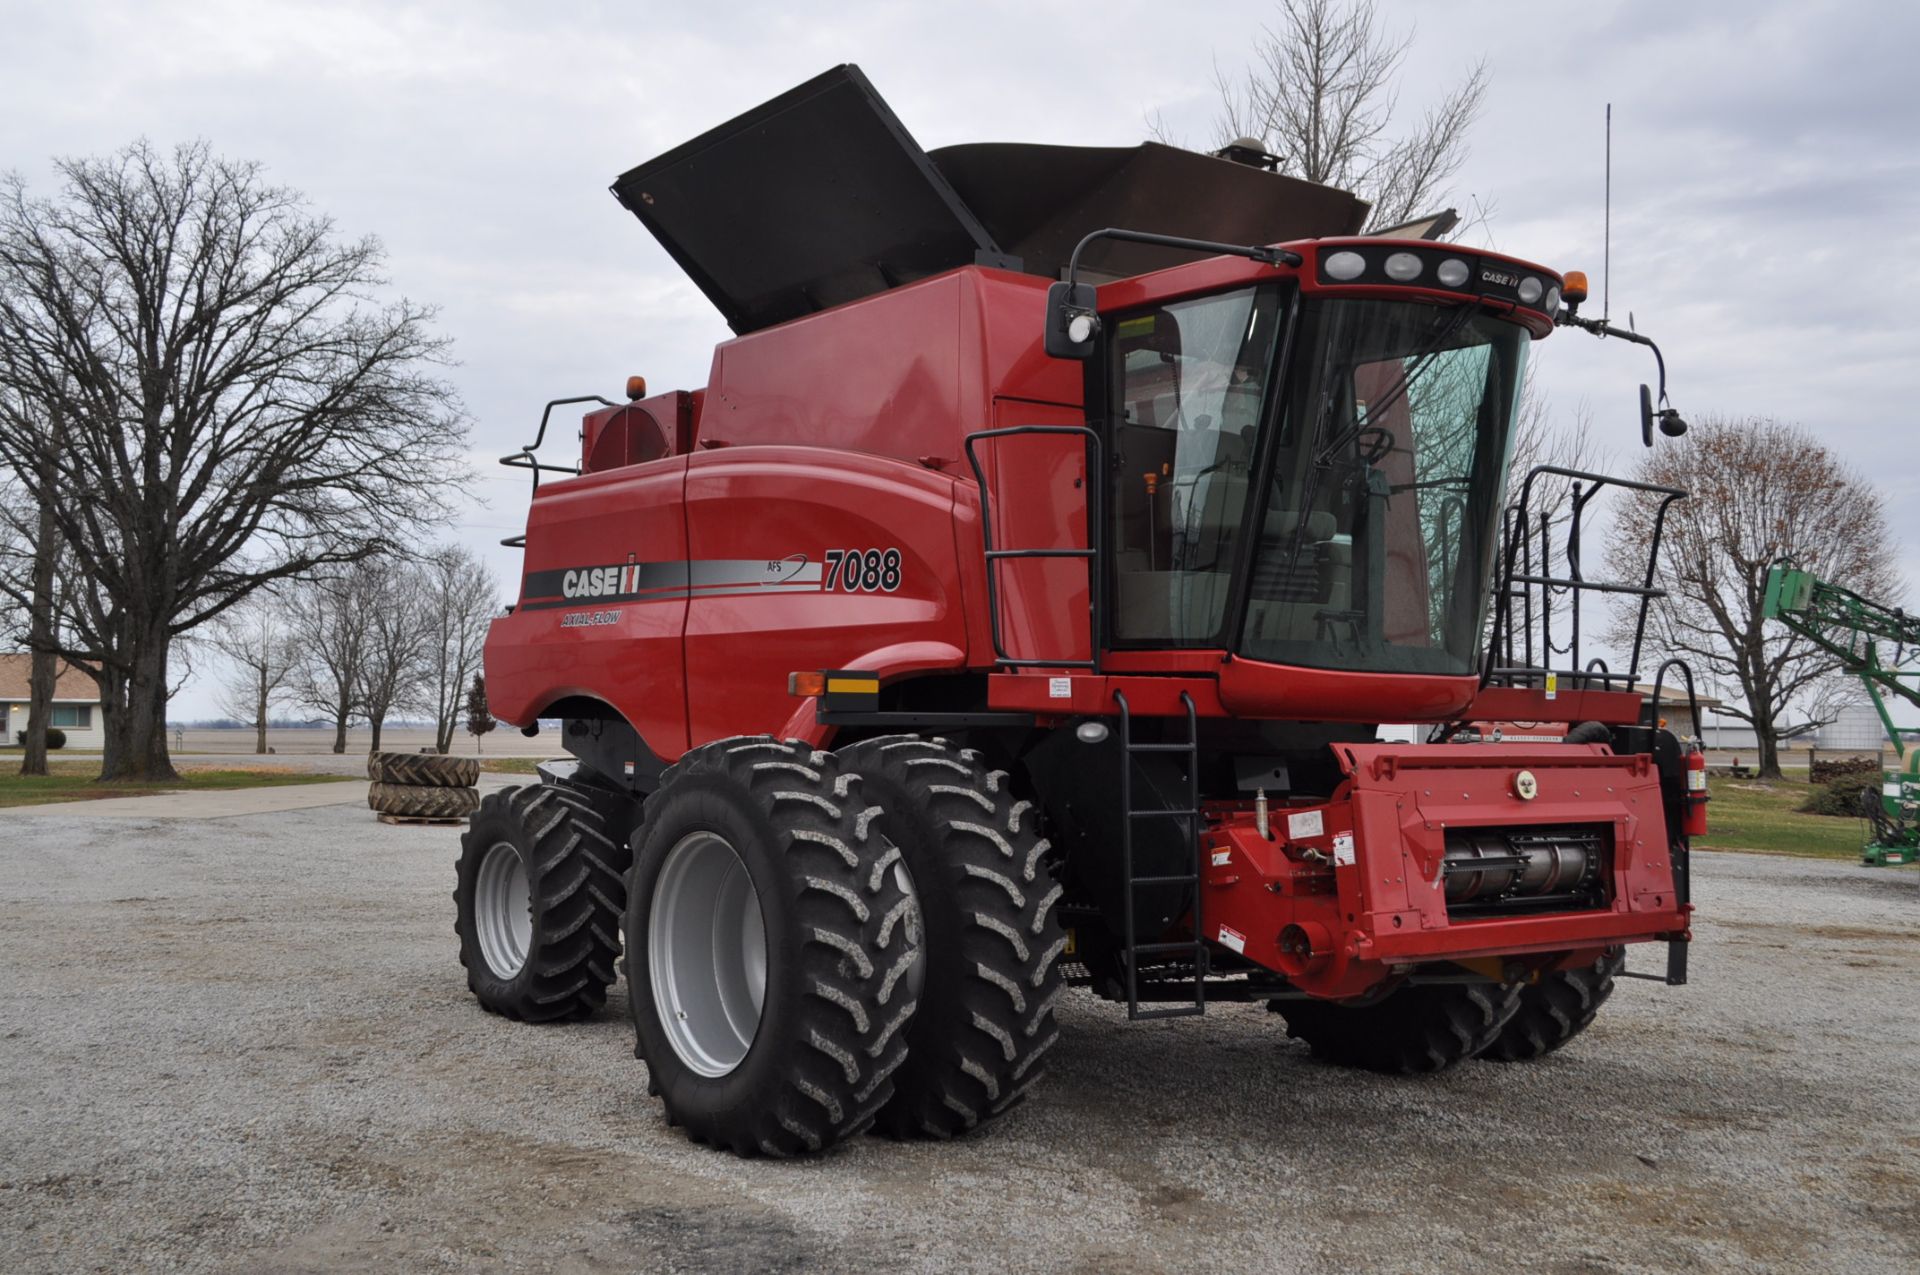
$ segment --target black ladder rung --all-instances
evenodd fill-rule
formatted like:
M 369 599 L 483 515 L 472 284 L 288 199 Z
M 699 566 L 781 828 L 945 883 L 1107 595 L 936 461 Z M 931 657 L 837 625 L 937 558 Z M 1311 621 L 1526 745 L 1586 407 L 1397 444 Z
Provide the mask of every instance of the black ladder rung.
M 1179 952 L 1198 953 L 1204 950 L 1204 943 L 1194 940 L 1158 942 L 1133 945 L 1132 950 L 1137 954 L 1148 954 L 1168 952 Z
M 1195 810 L 1168 809 L 1164 810 L 1141 810 L 1128 812 L 1130 818 L 1143 818 L 1166 817 L 1193 818 L 1199 817 L 1201 812 Z
M 1178 884 L 1195 884 L 1199 878 L 1192 874 L 1181 874 L 1179 875 L 1162 875 L 1137 877 L 1133 878 L 1131 884 L 1136 887 L 1147 885 Z
M 1176 752 L 1191 753 L 1196 752 L 1196 745 L 1191 741 L 1179 743 L 1166 743 L 1130 744 L 1126 745 L 1127 751 L 1133 753 Z

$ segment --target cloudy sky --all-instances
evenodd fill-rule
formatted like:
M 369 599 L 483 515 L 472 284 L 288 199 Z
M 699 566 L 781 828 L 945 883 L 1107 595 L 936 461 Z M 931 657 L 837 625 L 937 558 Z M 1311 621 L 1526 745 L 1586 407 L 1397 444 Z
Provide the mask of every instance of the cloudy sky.
M 452 374 L 471 411 L 483 502 L 455 535 L 488 544 L 522 527 L 525 484 L 489 462 L 528 439 L 542 402 L 565 394 L 614 393 L 631 372 L 658 388 L 700 386 L 725 325 L 605 187 L 621 171 L 839 62 L 857 61 L 925 147 L 984 140 L 1125 145 L 1141 141 L 1152 113 L 1195 144 L 1211 139 L 1213 65 L 1235 69 L 1272 7 L 1257 0 L 1175 6 L 1135 2 L 783 3 L 319 3 L 0 0 L 0 160 L 50 193 L 49 157 L 109 151 L 143 134 L 158 144 L 203 137 L 228 156 L 258 159 L 351 233 L 382 237 L 396 289 L 437 306 L 461 364 Z M 1920 45 L 1920 6 L 1904 3 L 1482 3 L 1446 6 L 1382 0 L 1387 24 L 1417 33 L 1402 82 L 1402 109 L 1417 110 L 1484 57 L 1492 84 L 1453 202 L 1493 210 L 1484 239 L 1507 252 L 1600 277 L 1603 105 L 1614 102 L 1613 309 L 1662 341 L 1682 411 L 1772 415 L 1807 426 L 1882 489 L 1908 582 L 1920 582 L 1920 469 L 1913 362 L 1920 324 L 1907 282 L 1920 277 L 1920 147 L 1914 142 L 1913 50 Z M 1562 412 L 1586 402 L 1616 463 L 1633 459 L 1635 385 L 1652 371 L 1643 351 L 1565 331 L 1535 350 L 1541 385 Z M 213 695 L 204 678 L 178 701 L 178 717 L 211 715 Z M 503 580 L 517 576 L 517 553 L 493 556 Z

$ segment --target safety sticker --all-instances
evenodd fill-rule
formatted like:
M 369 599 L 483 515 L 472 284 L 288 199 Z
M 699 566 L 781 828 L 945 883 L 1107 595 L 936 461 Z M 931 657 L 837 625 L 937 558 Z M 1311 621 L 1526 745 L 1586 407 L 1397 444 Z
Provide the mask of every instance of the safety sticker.
M 1552 701 L 1557 698 L 1558 681 L 1557 672 L 1548 672 L 1545 676 L 1545 700 Z
M 1231 861 L 1231 851 L 1223 849 L 1212 852 L 1211 860 L 1212 866 L 1228 866 Z
M 1354 835 L 1349 832 L 1334 834 L 1332 841 L 1332 857 L 1336 866 L 1349 866 L 1356 863 Z
M 1050 677 L 1048 685 L 1049 698 L 1056 699 L 1070 699 L 1072 695 L 1072 679 L 1068 677 Z
M 1324 824 L 1322 812 L 1316 809 L 1289 814 L 1287 828 L 1289 839 L 1298 840 L 1324 835 Z
M 1244 953 L 1246 940 L 1243 934 L 1229 927 L 1221 925 L 1218 932 L 1218 941 L 1236 953 Z

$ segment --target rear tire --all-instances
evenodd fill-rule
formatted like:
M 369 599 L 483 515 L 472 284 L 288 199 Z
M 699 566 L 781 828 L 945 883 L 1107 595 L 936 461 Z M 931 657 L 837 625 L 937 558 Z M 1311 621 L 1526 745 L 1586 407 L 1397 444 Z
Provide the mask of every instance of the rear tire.
M 881 811 L 866 800 L 860 776 L 804 745 L 760 737 L 721 740 L 686 753 L 647 800 L 626 922 L 628 980 L 638 1043 L 670 1123 L 682 1126 L 690 1138 L 741 1154 L 785 1156 L 818 1150 L 867 1129 L 893 1092 L 892 1075 L 907 1057 L 906 1029 L 916 1007 L 907 976 L 919 958 L 918 914 L 896 851 L 874 826 Z
M 600 819 L 581 798 L 548 784 L 499 789 L 482 800 L 463 838 L 454 895 L 461 961 L 468 971 L 468 986 L 484 1008 L 516 1020 L 538 1022 L 584 1018 L 603 1005 L 616 971 L 629 851 L 606 836 Z
M 861 742 L 840 751 L 842 761 L 865 777 L 865 795 L 883 808 L 879 827 L 900 850 L 915 885 L 926 930 L 926 961 L 919 1011 L 907 1032 L 908 1060 L 895 1077 L 895 1097 L 880 1113 L 877 1128 L 891 1136 L 952 1137 L 1010 1109 L 1045 1071 L 1038 1063 L 1059 1038 L 1053 1011 L 1063 986 L 1057 962 L 1066 945 L 1055 911 L 1062 892 L 1044 860 L 1048 845 L 1037 833 L 1037 812 L 1029 802 L 1014 800 L 1004 772 L 989 772 L 974 751 L 906 734 Z
M 1624 966 L 1625 952 L 1616 947 L 1588 966 L 1547 974 L 1539 983 L 1522 988 L 1518 1009 L 1483 1056 L 1498 1061 L 1526 1061 L 1537 1059 L 1562 1047 L 1589 1027 L 1614 989 L 1616 975 Z
M 1519 987 L 1491 984 L 1436 984 L 1404 987 L 1371 1004 L 1356 1007 L 1315 1000 L 1272 1002 L 1270 1006 L 1286 1019 L 1289 1036 L 1306 1041 L 1315 1057 L 1338 1065 L 1389 1074 L 1430 1074 L 1448 1069 L 1488 1049 L 1519 1007 Z

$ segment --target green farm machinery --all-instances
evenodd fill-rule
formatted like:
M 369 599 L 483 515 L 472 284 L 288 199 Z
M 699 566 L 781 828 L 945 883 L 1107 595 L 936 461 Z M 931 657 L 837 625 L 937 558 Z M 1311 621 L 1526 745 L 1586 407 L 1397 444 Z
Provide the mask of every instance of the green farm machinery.
M 1840 660 L 1845 671 L 1860 679 L 1892 742 L 1897 767 L 1884 771 L 1880 792 L 1863 791 L 1861 812 L 1872 827 L 1872 836 L 1862 853 L 1864 862 L 1877 866 L 1914 863 L 1920 856 L 1920 746 L 1909 746 L 1894 721 L 1887 698 L 1891 694 L 1920 707 L 1920 618 L 1875 602 L 1783 562 L 1773 567 L 1768 576 L 1763 612 Z

